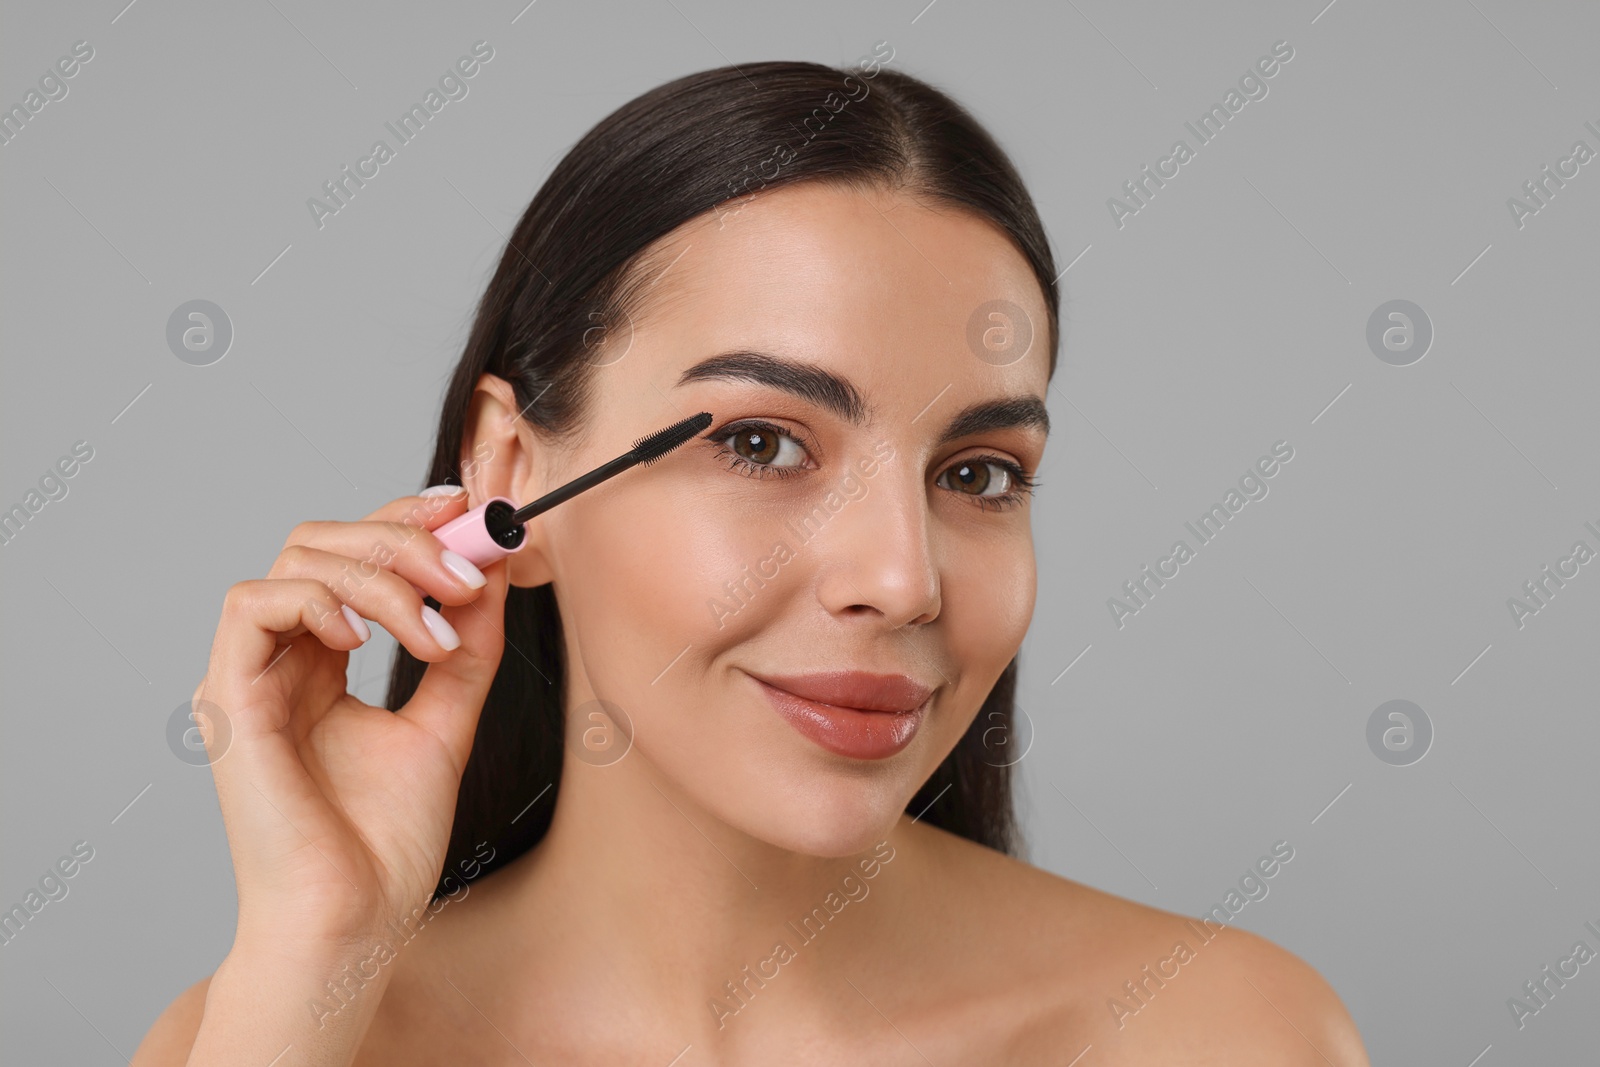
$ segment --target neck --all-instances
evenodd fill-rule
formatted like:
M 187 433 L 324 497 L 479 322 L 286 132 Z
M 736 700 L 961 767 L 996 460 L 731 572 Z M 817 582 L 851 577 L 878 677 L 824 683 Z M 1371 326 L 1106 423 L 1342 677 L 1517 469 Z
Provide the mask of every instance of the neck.
M 549 832 L 536 848 L 506 869 L 495 939 L 501 957 L 518 960 L 505 980 L 550 1008 L 593 1013 L 614 1030 L 619 1014 L 638 1022 L 641 1034 L 652 1020 L 682 1020 L 688 1028 L 682 1043 L 715 1043 L 731 1030 L 750 1032 L 777 1019 L 825 1015 L 862 978 L 918 941 L 913 889 L 931 878 L 936 832 L 904 816 L 857 851 L 832 858 L 808 855 L 765 842 L 712 815 L 669 781 L 637 748 L 609 766 L 594 766 L 572 756 L 569 747 Z

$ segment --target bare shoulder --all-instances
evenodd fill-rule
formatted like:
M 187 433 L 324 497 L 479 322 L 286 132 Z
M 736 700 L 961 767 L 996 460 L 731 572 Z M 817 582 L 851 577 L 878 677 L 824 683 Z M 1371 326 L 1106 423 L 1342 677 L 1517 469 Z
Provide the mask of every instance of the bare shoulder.
M 959 881 L 972 895 L 966 906 L 985 918 L 980 937 L 995 955 L 1006 959 L 1017 1028 L 1008 1048 L 1010 1062 L 1065 1062 L 1084 1051 L 1101 1067 L 1157 1061 L 1189 1064 L 1370 1067 L 1359 1033 L 1344 1004 L 1324 977 L 1302 958 L 1264 938 L 1234 926 L 1181 915 L 1101 891 L 949 834 L 940 847 L 965 871 Z
M 169 1065 L 182 1065 L 186 1063 L 200 1027 L 211 976 L 207 976 L 186 988 L 165 1008 L 148 1030 L 130 1062 L 131 1067 L 165 1067 Z
M 1252 932 L 1134 904 L 1145 912 L 1153 949 L 1163 935 L 1169 944 L 1158 956 L 1146 950 L 1146 959 L 1129 958 L 1123 969 L 1139 968 L 1124 981 L 1117 1016 L 1127 1023 L 1118 1032 L 1139 1035 L 1135 1024 L 1151 1023 L 1143 1033 L 1148 1047 L 1174 1053 L 1180 1050 L 1194 1063 L 1265 1064 L 1346 1067 L 1371 1067 L 1361 1037 L 1345 1005 L 1325 978 L 1300 956 Z

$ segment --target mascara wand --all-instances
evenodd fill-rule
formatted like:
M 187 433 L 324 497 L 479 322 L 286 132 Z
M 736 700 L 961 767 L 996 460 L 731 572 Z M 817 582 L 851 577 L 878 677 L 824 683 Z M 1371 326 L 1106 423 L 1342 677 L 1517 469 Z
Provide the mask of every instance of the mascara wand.
M 709 412 L 701 413 L 638 440 L 630 451 L 519 508 L 508 498 L 496 497 L 435 530 L 434 534 L 448 548 L 464 556 L 480 567 L 517 552 L 525 541 L 527 521 L 633 466 L 648 464 L 670 452 L 710 425 L 714 418 Z

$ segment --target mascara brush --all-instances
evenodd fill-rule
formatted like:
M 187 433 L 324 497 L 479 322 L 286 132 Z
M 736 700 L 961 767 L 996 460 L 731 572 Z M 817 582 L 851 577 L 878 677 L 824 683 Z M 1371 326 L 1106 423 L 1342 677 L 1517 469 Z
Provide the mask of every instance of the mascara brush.
M 558 488 L 519 508 L 508 498 L 495 497 L 432 532 L 447 547 L 482 567 L 517 551 L 525 541 L 527 521 L 635 465 L 648 464 L 670 452 L 710 425 L 714 418 L 709 412 L 701 413 L 638 440 L 629 451 Z

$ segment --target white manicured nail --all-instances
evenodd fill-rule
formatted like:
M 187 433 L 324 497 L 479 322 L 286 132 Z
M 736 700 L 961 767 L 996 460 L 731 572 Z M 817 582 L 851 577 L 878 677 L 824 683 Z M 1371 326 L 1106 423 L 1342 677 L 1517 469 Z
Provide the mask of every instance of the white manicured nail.
M 471 588 L 475 589 L 483 587 L 486 583 L 486 578 L 480 570 L 468 559 L 452 550 L 446 549 L 441 552 L 441 560 L 447 568 Z
M 421 613 L 423 622 L 430 632 L 447 651 L 456 649 L 461 642 L 458 634 L 448 621 L 443 618 L 437 611 L 428 605 L 423 605 Z
M 370 629 L 362 618 L 347 604 L 341 606 L 341 612 L 362 643 L 366 642 L 371 636 Z
M 421 491 L 420 496 L 428 497 L 435 496 L 448 496 L 467 492 L 464 487 L 444 484 L 429 487 Z

